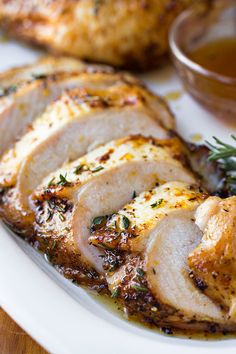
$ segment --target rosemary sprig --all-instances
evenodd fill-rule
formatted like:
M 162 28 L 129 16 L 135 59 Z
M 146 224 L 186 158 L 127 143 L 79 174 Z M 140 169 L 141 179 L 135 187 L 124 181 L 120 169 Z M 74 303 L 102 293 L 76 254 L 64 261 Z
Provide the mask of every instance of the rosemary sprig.
M 217 161 L 219 164 L 221 168 L 225 173 L 225 183 L 231 194 L 235 195 L 236 193 L 236 146 L 230 145 L 232 144 L 227 144 L 223 142 L 219 139 L 215 137 L 213 137 L 215 141 L 216 144 L 212 144 L 208 142 L 207 143 L 207 144 L 211 151 L 209 155 L 209 161 Z M 232 139 L 236 142 L 236 137 L 235 135 L 231 135 Z

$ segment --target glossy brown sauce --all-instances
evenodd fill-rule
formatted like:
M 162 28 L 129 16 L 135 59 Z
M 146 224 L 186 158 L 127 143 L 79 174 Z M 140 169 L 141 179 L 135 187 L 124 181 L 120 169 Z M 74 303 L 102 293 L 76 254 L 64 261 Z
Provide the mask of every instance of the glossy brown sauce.
M 88 293 L 95 301 L 99 303 L 107 310 L 122 319 L 131 323 L 140 328 L 147 329 L 163 335 L 180 338 L 187 339 L 199 340 L 210 341 L 220 340 L 235 339 L 236 335 L 233 333 L 229 334 L 215 333 L 211 333 L 204 331 L 198 332 L 191 330 L 187 330 L 175 329 L 171 327 L 160 327 L 143 322 L 140 321 L 140 319 L 136 319 L 133 317 L 129 317 L 125 314 L 123 310 L 119 305 L 119 301 L 110 297 L 106 295 L 96 293 L 85 288 L 84 288 Z
M 204 68 L 208 70 L 227 77 L 236 78 L 236 37 L 234 38 L 224 38 L 213 41 L 205 44 L 187 53 L 190 59 L 200 65 Z

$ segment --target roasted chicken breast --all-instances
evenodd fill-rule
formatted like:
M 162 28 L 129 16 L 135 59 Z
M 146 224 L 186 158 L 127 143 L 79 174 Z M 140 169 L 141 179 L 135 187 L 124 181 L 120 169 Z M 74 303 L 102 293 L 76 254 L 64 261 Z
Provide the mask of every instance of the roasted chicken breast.
M 153 95 L 143 87 L 121 81 L 119 83 L 117 75 L 95 73 L 91 74 L 85 73 L 76 80 L 78 84 L 84 84 L 94 86 L 99 85 L 100 89 L 90 88 L 76 89 L 66 92 L 55 102 L 50 105 L 44 114 L 33 122 L 29 130 L 13 147 L 5 153 L 0 161 L 0 186 L 2 190 L 2 213 L 7 220 L 11 220 L 12 225 L 16 222 L 19 228 L 20 221 L 24 222 L 31 214 L 28 207 L 28 198 L 37 186 L 49 173 L 58 168 L 67 160 L 73 160 L 85 154 L 88 149 L 115 138 L 123 137 L 132 133 L 136 134 L 141 133 L 146 136 L 152 136 L 160 138 L 168 138 L 168 132 L 166 128 L 173 127 L 174 123 L 173 117 L 161 99 Z
M 160 325 L 170 325 L 174 327 L 207 330 L 214 326 L 214 330 L 235 330 L 236 325 L 219 306 L 203 293 L 201 287 L 197 287 L 192 281 L 187 263 L 188 254 L 194 249 L 201 239 L 202 234 L 194 219 L 195 210 L 204 200 L 207 196 L 197 187 L 181 182 L 168 182 L 148 192 L 143 192 L 130 203 L 126 205 L 117 213 L 111 216 L 105 217 L 102 223 L 93 225 L 93 233 L 90 239 L 93 245 L 101 246 L 106 253 L 103 259 L 107 280 L 113 296 L 121 299 L 127 313 L 147 321 Z
M 138 68 L 149 68 L 157 65 L 161 56 L 167 52 L 168 46 L 167 38 L 169 29 L 173 21 L 181 11 L 194 2 L 193 0 L 148 0 L 121 0 L 107 1 L 83 0 L 79 1 L 69 0 L 59 0 L 55 1 L 39 0 L 0 0 L 0 18 L 2 26 L 7 32 L 16 37 L 42 45 L 54 51 L 79 57 L 90 61 L 106 63 L 121 67 Z
M 86 65 L 81 62 L 71 59 L 64 58 L 60 59 L 50 58 L 41 59 L 41 60 L 32 65 L 17 68 L 1 74 L 0 109 L 0 139 L 1 143 L 0 150 L 0 155 L 18 138 L 25 132 L 35 118 L 42 113 L 48 104 L 60 96 L 65 89 L 69 89 L 77 87 L 107 87 L 113 85 L 119 85 L 121 81 L 131 84 L 139 83 L 136 79 L 127 74 L 112 74 L 112 70 L 106 67 L 90 66 Z
M 191 183 L 195 181 L 194 176 L 185 168 L 180 160 L 175 159 L 176 155 L 175 142 L 155 140 L 137 136 L 113 141 L 92 151 L 88 154 L 56 171 L 50 175 L 33 195 L 33 200 L 35 205 L 37 240 L 43 250 L 49 253 L 54 263 L 68 268 L 78 268 L 96 270 L 97 273 L 103 274 L 101 254 L 94 246 L 88 244 L 89 230 L 92 220 L 98 215 L 110 214 L 117 210 L 130 200 L 134 194 L 149 189 L 157 184 L 174 178 Z M 45 250 L 44 240 L 48 240 L 48 244 Z M 51 249 L 51 245 L 56 242 L 57 247 Z
M 225 199 L 221 199 L 217 197 L 211 197 L 204 202 L 197 210 L 196 215 L 196 222 L 204 234 L 200 243 L 192 252 L 188 258 L 188 263 L 192 272 L 191 274 L 196 284 L 200 284 L 206 294 L 224 308 L 228 315 L 229 319 L 236 321 L 236 197 L 232 197 Z

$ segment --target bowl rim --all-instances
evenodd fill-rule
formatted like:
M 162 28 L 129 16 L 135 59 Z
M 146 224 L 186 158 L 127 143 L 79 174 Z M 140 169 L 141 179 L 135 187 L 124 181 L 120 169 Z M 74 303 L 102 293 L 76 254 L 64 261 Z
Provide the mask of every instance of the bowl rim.
M 172 55 L 180 62 L 185 66 L 201 75 L 215 80 L 221 83 L 229 85 L 236 85 L 236 78 L 231 78 L 231 77 L 216 73 L 216 72 L 206 69 L 189 58 L 186 53 L 182 50 L 178 44 L 177 35 L 180 27 L 186 20 L 195 15 L 202 14 L 202 10 L 201 10 L 195 6 L 190 7 L 192 8 L 186 10 L 179 15 L 174 22 L 171 27 L 168 38 L 169 40 L 169 45 Z

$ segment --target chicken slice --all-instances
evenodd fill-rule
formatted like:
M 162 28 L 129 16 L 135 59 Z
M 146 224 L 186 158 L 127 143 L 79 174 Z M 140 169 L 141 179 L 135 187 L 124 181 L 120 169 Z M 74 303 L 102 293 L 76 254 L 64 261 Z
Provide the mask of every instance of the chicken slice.
M 106 218 L 100 225 L 93 225 L 93 234 L 89 239 L 92 244 L 105 250 L 104 265 L 107 273 L 106 277 L 113 296 L 121 299 L 128 312 L 158 325 L 166 324 L 176 327 L 211 330 L 214 324 L 214 330 L 220 329 L 235 330 L 236 326 L 233 322 L 229 321 L 226 314 L 192 282 L 187 263 L 188 254 L 194 249 L 201 239 L 202 233 L 194 221 L 194 214 L 197 207 L 203 202 L 206 195 L 194 186 L 181 182 L 168 182 L 148 192 L 143 192 L 130 203 L 124 206 L 118 213 Z
M 134 191 L 138 193 L 144 190 L 149 189 L 162 181 L 170 180 L 173 178 L 193 183 L 195 180 L 191 173 L 180 162 L 174 158 L 170 143 L 137 136 L 113 141 L 100 147 L 81 158 L 65 166 L 47 177 L 43 184 L 33 197 L 36 216 L 37 243 L 44 252 L 49 253 L 54 263 L 67 265 L 67 268 L 73 269 L 73 264 L 79 265 L 84 269 L 94 269 L 99 273 L 103 273 L 101 254 L 96 248 L 88 244 L 89 231 L 92 220 L 98 215 L 110 214 L 119 209 L 132 198 Z M 57 244 L 56 248 L 50 249 L 55 240 Z M 77 261 L 71 264 L 72 257 L 77 257 Z M 47 244 L 43 243 L 47 239 Z
M 203 232 L 203 236 L 200 243 L 192 252 L 188 258 L 188 263 L 192 271 L 193 278 L 196 283 L 201 285 L 207 295 L 215 301 L 226 310 L 230 319 L 236 322 L 236 197 L 231 197 L 226 199 L 222 199 L 215 197 L 211 197 L 204 202 L 197 210 L 196 215 L 196 222 Z
M 82 71 L 88 68 L 88 66 L 92 66 L 92 64 L 88 65 L 81 61 L 73 58 L 62 57 L 44 56 L 35 62 L 31 64 L 26 65 L 13 68 L 0 73 L 1 91 L 1 97 L 5 95 L 13 93 L 21 84 L 32 81 L 38 78 L 45 78 L 46 76 L 60 72 L 75 72 Z M 14 90 L 9 88 L 14 85 Z
M 130 84 L 139 82 L 127 74 L 112 74 L 109 69 L 90 66 L 87 67 L 78 61 L 78 69 L 75 70 L 75 66 L 71 65 L 71 72 L 60 72 L 47 75 L 43 74 L 38 75 L 31 71 L 31 80 L 22 81 L 17 85 L 11 85 L 2 90 L 2 96 L 0 99 L 0 140 L 1 140 L 0 155 L 21 135 L 29 128 L 34 118 L 41 114 L 49 103 L 58 98 L 65 89 L 71 89 L 77 87 L 97 87 L 104 88 L 109 86 L 126 82 Z M 59 69 L 60 65 L 55 65 L 55 72 Z M 23 70 L 22 76 L 30 75 Z M 60 67 L 64 69 L 65 64 Z M 162 107 L 162 111 L 164 110 L 162 102 Z M 5 82 L 10 81 L 6 79 Z M 78 73 L 73 73 L 75 71 Z M 3 83 L 4 86 L 4 78 Z
M 71 81 L 71 73 L 76 72 L 83 71 L 89 67 L 79 60 L 64 58 L 45 57 L 32 64 L 11 69 L 0 74 L 0 139 L 1 143 L 0 150 L 0 155 L 15 140 L 33 118 L 43 111 L 47 104 L 55 98 L 64 88 L 76 86 Z M 63 72 L 64 75 L 57 77 L 58 72 Z
M 143 135 L 163 138 L 168 136 L 168 132 L 162 127 L 159 120 L 160 112 L 156 112 L 152 103 L 155 97 L 139 86 L 132 86 L 123 84 L 104 89 L 77 89 L 64 93 L 61 98 L 50 106 L 43 115 L 32 124 L 31 130 L 4 155 L 0 163 L 0 186 L 11 194 L 11 199 L 17 210 L 28 212 L 28 197 L 37 186 L 49 173 L 58 168 L 67 160 L 73 160 L 87 152 L 88 148 L 125 135 L 142 133 Z M 14 211 L 15 216 L 18 220 L 19 216 Z M 14 194 L 11 190 L 16 187 Z

